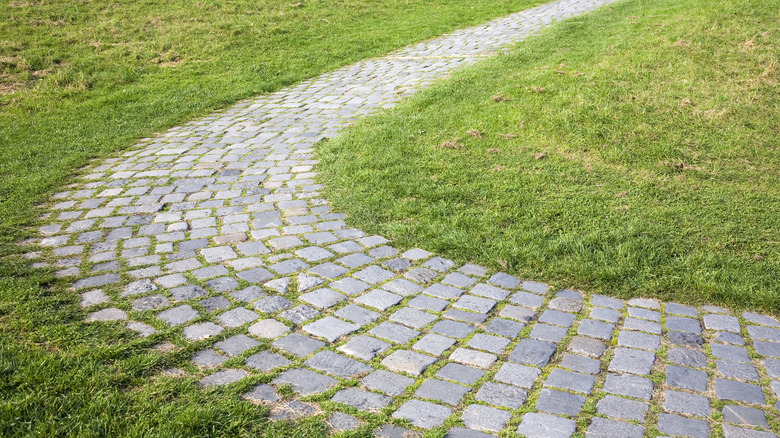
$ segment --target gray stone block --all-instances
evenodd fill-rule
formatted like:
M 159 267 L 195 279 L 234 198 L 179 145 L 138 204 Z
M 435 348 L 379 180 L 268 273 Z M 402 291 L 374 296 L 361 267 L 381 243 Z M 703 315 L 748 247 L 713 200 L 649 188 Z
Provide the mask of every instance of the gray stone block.
M 496 286 L 505 288 L 510 289 L 517 288 L 521 284 L 521 280 L 515 277 L 505 273 L 500 272 L 495 274 L 488 279 L 488 283 Z
M 723 425 L 723 429 L 725 438 L 777 438 L 777 435 L 773 433 L 760 431 L 738 427 L 726 424 L 727 425 Z
M 391 344 L 369 336 L 364 335 L 360 335 L 352 338 L 345 344 L 339 347 L 338 350 L 355 357 L 365 360 L 370 360 L 383 352 L 389 348 Z
M 709 314 L 703 317 L 704 327 L 709 330 L 726 331 L 734 333 L 740 333 L 740 327 L 738 319 L 735 317 L 727 315 Z
M 195 365 L 204 368 L 212 368 L 220 365 L 224 362 L 230 358 L 219 354 L 212 349 L 206 349 L 195 353 L 192 360 Z
M 576 431 L 576 423 L 572 420 L 567 419 L 551 415 L 536 413 L 526 413 L 517 429 L 517 433 L 528 438 L 568 438 Z
M 766 403 L 763 393 L 760 386 L 753 384 L 717 378 L 715 380 L 715 392 L 718 399 L 725 400 L 742 401 L 747 403 L 762 404 Z
M 278 348 L 302 358 L 308 356 L 320 348 L 325 346 L 325 343 L 297 333 L 292 333 L 275 341 L 273 345 Z
M 571 299 L 559 296 L 550 301 L 548 308 L 564 312 L 578 313 L 582 309 L 582 305 L 581 301 Z
M 322 288 L 311 292 L 300 295 L 299 299 L 319 309 L 326 309 L 334 306 L 340 302 L 346 300 L 347 296 L 339 292 L 326 288 Z
M 419 329 L 431 323 L 436 320 L 435 316 L 423 311 L 406 307 L 404 307 L 393 313 L 389 318 L 391 320 L 416 329 Z
M 228 311 L 218 316 L 217 318 L 221 325 L 228 328 L 235 328 L 256 320 L 261 316 L 254 311 L 241 307 L 239 307 Z
M 286 367 L 292 363 L 292 362 L 281 355 L 266 350 L 257 354 L 251 356 L 246 359 L 245 364 L 248 367 L 254 368 L 262 372 L 269 372 L 276 368 Z
M 435 357 L 411 351 L 405 350 L 396 350 L 380 362 L 391 371 L 408 373 L 413 376 L 418 376 L 424 372 L 427 367 L 439 360 Z
M 620 331 L 618 337 L 618 345 L 622 347 L 626 347 L 652 351 L 656 351 L 660 346 L 660 336 L 645 333 L 630 331 Z
M 724 377 L 750 381 L 759 381 L 759 376 L 755 368 L 751 364 L 720 360 L 716 360 L 717 371 Z
M 557 343 L 563 339 L 568 331 L 567 328 L 538 323 L 532 328 L 532 329 L 529 335 L 530 338 Z
M 641 426 L 624 422 L 606 419 L 598 417 L 594 417 L 586 433 L 586 438 L 642 438 L 645 432 L 645 428 Z
M 666 368 L 666 384 L 671 387 L 684 389 L 702 392 L 706 390 L 708 377 L 706 372 L 683 367 L 668 365 Z
M 143 297 L 130 301 L 134 310 L 139 311 L 151 310 L 160 308 L 168 306 L 170 304 L 170 300 L 162 294 L 156 294 Z
M 668 330 L 672 330 L 676 331 L 692 333 L 697 334 L 701 334 L 702 332 L 701 326 L 698 320 L 690 318 L 681 317 L 673 316 L 668 316 L 666 320 L 666 325 Z
M 509 361 L 517 363 L 531 365 L 539 367 L 543 367 L 547 364 L 554 353 L 556 348 L 555 344 L 548 342 L 530 339 L 522 339 L 517 345 L 509 357 Z
M 423 295 L 418 295 L 410 300 L 408 303 L 408 306 L 422 310 L 429 310 L 437 312 L 443 311 L 449 304 L 448 301 Z
M 258 341 L 245 335 L 239 334 L 218 342 L 213 345 L 232 357 L 237 356 L 250 349 L 261 345 Z
M 578 334 L 605 340 L 611 339 L 615 327 L 614 324 L 598 321 L 591 319 L 583 319 L 577 331 Z
M 381 315 L 378 313 L 353 304 L 350 304 L 341 308 L 334 313 L 335 316 L 342 318 L 362 326 L 363 325 L 368 324 L 378 319 Z
M 430 354 L 438 356 L 455 344 L 455 340 L 447 337 L 431 333 L 424 336 L 417 342 L 413 345 L 412 349 L 423 351 Z
M 436 377 L 461 383 L 467 385 L 472 385 L 483 376 L 485 372 L 476 368 L 455 363 L 449 363 L 443 367 L 436 373 Z
M 500 288 L 482 283 L 478 283 L 470 291 L 471 294 L 493 299 L 498 301 L 502 301 L 506 299 L 510 294 L 510 292 Z
M 415 427 L 428 429 L 441 426 L 448 417 L 452 414 L 452 410 L 444 406 L 428 402 L 412 399 L 407 402 L 391 415 L 396 418 L 409 420 Z
M 471 404 L 462 413 L 461 418 L 465 425 L 470 428 L 485 431 L 497 432 L 503 429 L 511 417 L 511 413 L 504 410 L 475 404 Z
M 595 375 L 600 372 L 601 362 L 597 360 L 582 356 L 570 354 L 565 354 L 560 365 L 561 367 L 587 374 Z
M 293 303 L 283 297 L 279 296 L 268 296 L 253 302 L 252 305 L 258 310 L 265 313 L 273 313 L 288 309 L 292 307 Z
M 200 382 L 201 387 L 220 386 L 224 386 L 238 381 L 248 376 L 250 374 L 244 370 L 234 369 L 226 369 L 205 377 Z
M 415 382 L 414 379 L 401 375 L 382 370 L 377 370 L 365 377 L 361 381 L 367 388 L 383 392 L 392 396 L 400 395 L 404 392 L 406 388 Z
M 494 334 L 512 339 L 516 338 L 525 326 L 523 323 L 501 318 L 494 318 L 486 324 L 484 328 L 485 332 Z
M 403 297 L 392 293 L 379 290 L 373 290 L 355 299 L 355 303 L 360 304 L 377 309 L 378 310 L 383 311 L 397 304 L 402 301 Z
M 417 283 L 426 284 L 431 283 L 439 274 L 435 271 L 429 269 L 423 268 L 416 268 L 410 270 L 404 274 L 404 277 L 408 279 Z
M 651 380 L 641 377 L 629 375 L 625 375 L 607 374 L 603 389 L 607 393 L 617 395 L 627 396 L 646 400 L 650 400 L 652 396 L 653 384 Z
M 339 319 L 331 316 L 326 316 L 326 317 L 303 326 L 301 329 L 311 334 L 325 339 L 332 342 L 341 337 L 354 331 L 358 330 L 360 326 Z
M 417 294 L 423 290 L 423 287 L 417 284 L 405 279 L 396 279 L 382 285 L 381 288 L 388 291 L 405 297 L 412 295 Z
M 320 374 L 306 369 L 296 368 L 284 372 L 274 379 L 273 383 L 277 385 L 285 384 L 289 384 L 293 390 L 303 396 L 318 393 L 324 392 L 338 384 L 337 380 L 331 377 Z
M 548 376 L 544 384 L 545 387 L 552 387 L 565 389 L 586 394 L 590 394 L 595 380 L 594 376 L 561 369 L 553 369 Z
M 759 341 L 754 341 L 754 346 L 758 354 L 763 356 L 776 358 L 780 358 L 780 343 L 775 342 Z
M 396 324 L 388 322 L 383 322 L 368 332 L 372 335 L 399 344 L 405 344 L 420 334 L 418 331 Z
M 601 357 L 606 349 L 605 343 L 599 340 L 583 336 L 574 336 L 568 346 L 568 350 L 574 353 L 587 355 L 593 357 Z
M 186 323 L 198 317 L 200 314 L 189 305 L 183 305 L 160 312 L 157 316 L 164 321 L 170 326 L 172 327 Z
M 269 385 L 265 384 L 259 384 L 250 391 L 248 393 L 244 394 L 244 398 L 255 401 L 260 402 L 275 402 L 280 400 L 279 396 L 275 392 L 274 388 Z
M 647 404 L 639 401 L 631 400 L 611 395 L 607 395 L 597 403 L 597 413 L 613 418 L 617 418 L 629 420 L 635 420 L 643 423 L 649 407 Z
M 535 310 L 539 308 L 544 302 L 544 298 L 540 296 L 533 294 L 525 292 L 520 291 L 512 295 L 508 300 L 509 301 L 515 304 Z
M 222 332 L 224 328 L 210 322 L 205 322 L 192 325 L 184 328 L 183 333 L 184 337 L 189 340 L 202 340 L 216 335 Z
M 711 344 L 712 355 L 717 359 L 721 359 L 735 362 L 750 363 L 751 362 L 746 349 L 743 347 L 729 345 Z
M 506 347 L 510 342 L 511 340 L 501 337 L 479 333 L 473 336 L 467 343 L 468 346 L 474 348 L 491 352 L 497 354 L 501 354 Z
M 362 411 L 377 412 L 384 408 L 392 402 L 392 398 L 379 394 L 360 390 L 356 388 L 347 388 L 336 393 L 331 399 L 333 402 L 345 404 Z
M 325 350 L 317 353 L 313 356 L 305 361 L 304 365 L 319 371 L 344 378 L 355 378 L 373 371 L 374 369 L 370 366 L 361 362 L 333 352 Z
M 732 405 L 726 405 L 723 409 L 723 420 L 726 422 L 741 425 L 762 427 L 763 428 L 771 430 L 766 418 L 764 411 L 755 408 Z
M 333 282 L 329 285 L 332 288 L 340 291 L 348 295 L 356 295 L 370 288 L 370 285 L 364 282 L 351 277 L 348 277 L 343 279 Z
M 494 377 L 495 381 L 506 383 L 525 388 L 530 389 L 541 372 L 541 370 L 537 368 L 508 362 L 503 364 Z
M 490 382 L 486 382 L 477 392 L 475 396 L 476 400 L 487 403 L 491 405 L 515 409 L 519 408 L 527 400 L 527 392 L 519 387 L 498 383 Z
M 667 390 L 665 393 L 663 408 L 668 412 L 679 413 L 703 417 L 709 417 L 711 412 L 709 399 L 705 397 L 672 390 Z
M 662 333 L 662 329 L 661 324 L 655 322 L 637 318 L 630 317 L 625 320 L 623 327 L 625 329 L 635 330 L 654 334 L 659 335 Z
M 618 347 L 615 350 L 613 358 L 609 365 L 608 370 L 612 372 L 622 372 L 641 375 L 649 375 L 656 357 L 652 352 L 627 348 Z
M 221 296 L 215 296 L 201 300 L 197 303 L 201 306 L 208 312 L 212 312 L 215 311 L 229 308 L 232 304 L 228 299 L 220 295 Z
M 414 395 L 416 397 L 435 400 L 454 406 L 458 405 L 466 393 L 470 391 L 470 387 L 451 382 L 434 379 L 426 379 L 417 390 Z
M 348 272 L 348 269 L 330 262 L 327 262 L 310 268 L 307 272 L 313 274 L 317 275 L 324 278 L 331 279 L 335 279 Z
M 358 428 L 361 424 L 360 420 L 350 415 L 340 412 L 333 412 L 329 417 L 327 421 L 331 428 L 336 431 L 350 431 Z
M 708 424 L 705 420 L 693 419 L 675 415 L 660 413 L 658 417 L 658 430 L 663 433 L 676 436 L 687 436 L 695 438 L 708 438 L 710 430 Z
M 462 364 L 476 367 L 484 369 L 488 369 L 497 359 L 496 355 L 463 348 L 458 348 L 450 355 L 449 359 Z
M 318 316 L 320 312 L 313 308 L 309 306 L 305 305 L 300 305 L 295 307 L 288 309 L 279 313 L 278 316 L 279 317 L 286 319 L 296 324 L 301 324 Z
M 680 347 L 675 347 L 667 350 L 667 359 L 673 363 L 684 366 L 691 367 L 697 367 L 699 368 L 707 366 L 707 357 L 701 352 Z
M 667 333 L 667 337 L 670 343 L 676 345 L 680 345 L 693 348 L 700 348 L 704 344 L 704 340 L 701 336 L 694 334 L 690 333 L 678 332 L 671 331 Z
M 432 332 L 459 339 L 463 339 L 473 332 L 476 328 L 471 325 L 460 322 L 445 320 L 437 322 L 431 329 Z
M 542 389 L 537 400 L 536 409 L 543 412 L 572 416 L 576 416 L 581 410 L 586 400 L 583 396 L 550 389 Z
M 780 323 L 775 318 L 750 312 L 743 312 L 743 316 L 748 322 L 765 326 L 774 327 L 780 328 Z

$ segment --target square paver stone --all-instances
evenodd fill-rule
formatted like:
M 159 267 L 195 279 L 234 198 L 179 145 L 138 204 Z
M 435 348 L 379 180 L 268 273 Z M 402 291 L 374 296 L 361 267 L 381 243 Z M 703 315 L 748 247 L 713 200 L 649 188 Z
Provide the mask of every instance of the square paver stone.
M 391 415 L 396 418 L 409 420 L 415 427 L 427 429 L 441 426 L 448 417 L 452 414 L 452 410 L 444 406 L 428 402 L 412 399 L 407 402 Z
M 259 314 L 243 307 L 237 307 L 226 312 L 218 316 L 217 318 L 221 325 L 227 328 L 232 328 L 239 327 L 247 323 L 257 320 L 260 316 Z
M 298 333 L 292 333 L 273 342 L 273 346 L 299 357 L 303 358 L 308 356 L 317 350 L 327 345 L 323 342 Z
M 687 436 L 697 438 L 708 438 L 710 430 L 708 424 L 705 420 L 693 419 L 671 414 L 660 413 L 658 416 L 658 430 L 663 433 L 675 436 Z
M 576 416 L 580 411 L 586 400 L 584 396 L 545 388 L 540 392 L 536 406 L 537 410 L 549 413 Z
M 437 312 L 443 311 L 449 305 L 448 301 L 432 297 L 425 295 L 418 295 L 410 300 L 408 303 L 409 306 L 415 308 L 422 310 L 429 310 Z
M 461 383 L 467 385 L 472 385 L 486 373 L 484 371 L 471 367 L 455 363 L 449 363 L 443 367 L 436 373 L 436 377 Z
M 567 349 L 574 353 L 581 354 L 593 357 L 601 357 L 606 350 L 606 344 L 599 340 L 583 336 L 575 336 L 571 340 Z
M 453 305 L 453 307 L 474 312 L 486 313 L 493 309 L 497 303 L 497 302 L 491 299 L 479 297 L 471 295 L 462 295 Z
M 381 286 L 382 289 L 404 296 L 408 296 L 412 295 L 417 294 L 423 290 L 423 287 L 418 285 L 417 284 L 405 279 L 396 279 Z
M 437 334 L 429 333 L 421 338 L 421 339 L 412 346 L 413 349 L 422 351 L 437 356 L 442 354 L 456 343 L 456 340 Z
M 645 432 L 645 428 L 641 426 L 620 421 L 611 420 L 598 417 L 594 417 L 586 432 L 586 438 L 616 437 L 625 438 L 642 438 Z
M 280 296 L 275 295 L 262 298 L 252 303 L 255 308 L 260 311 L 266 313 L 273 313 L 287 309 L 293 307 L 293 303 L 285 298 Z
M 520 407 L 527 400 L 527 392 L 523 389 L 515 386 L 492 382 L 486 382 L 477 392 L 475 396 L 476 400 L 484 402 L 494 406 L 498 406 L 507 408 L 516 409 Z
M 396 350 L 387 357 L 381 362 L 384 366 L 393 371 L 406 373 L 415 376 L 419 376 L 429 366 L 436 362 L 438 358 L 415 352 L 406 350 Z
M 258 341 L 245 335 L 239 334 L 218 342 L 213 345 L 232 357 L 240 355 L 245 351 L 260 345 Z
M 372 367 L 366 364 L 339 354 L 326 350 L 319 352 L 304 362 L 305 365 L 316 370 L 344 378 L 354 378 L 368 373 L 374 371 Z
M 609 365 L 609 371 L 616 372 L 622 372 L 641 375 L 645 375 L 650 374 L 655 358 L 655 354 L 648 351 L 619 347 L 615 349 L 614 357 Z
M 372 412 L 378 412 L 392 402 L 392 398 L 379 394 L 373 392 L 363 391 L 357 388 L 346 388 L 336 393 L 331 399 L 331 401 L 348 405 L 358 410 Z
M 537 368 L 513 363 L 505 362 L 493 378 L 497 381 L 529 389 L 532 387 L 537 377 L 541 374 L 541 370 Z
M 511 417 L 511 413 L 504 410 L 476 404 L 471 404 L 462 412 L 461 419 L 468 428 L 485 431 L 497 432 L 503 429 Z
M 496 362 L 497 358 L 496 356 L 492 354 L 469 349 L 463 348 L 457 348 L 449 357 L 450 360 L 466 365 L 472 366 L 484 369 L 488 369 L 492 364 Z
M 667 360 L 675 364 L 688 367 L 694 367 L 701 368 L 707 366 L 707 358 L 702 352 L 681 347 L 672 347 L 667 352 Z M 714 346 L 718 344 L 711 344 Z
M 331 342 L 333 342 L 340 337 L 359 329 L 360 326 L 339 319 L 331 316 L 326 316 L 326 317 L 303 326 L 302 329 L 307 332 L 315 336 L 323 338 Z
M 414 395 L 416 397 L 440 401 L 451 405 L 456 406 L 470 389 L 469 387 L 456 383 L 434 379 L 429 379 L 424 381 L 417 390 Z
M 554 343 L 531 339 L 522 339 L 517 345 L 509 357 L 509 361 L 517 363 L 541 367 L 547 364 L 557 348 Z
M 198 317 L 199 313 L 189 305 L 183 305 L 181 306 L 175 307 L 161 312 L 157 314 L 158 317 L 167 323 L 172 327 L 186 323 Z
M 576 423 L 572 420 L 550 415 L 538 413 L 526 413 L 517 429 L 517 433 L 528 438 L 568 438 L 576 431 Z
M 586 394 L 590 394 L 595 380 L 595 376 L 556 368 L 550 372 L 544 384 L 547 387 L 553 387 L 566 389 Z
M 408 307 L 403 307 L 395 312 L 390 316 L 390 320 L 418 329 L 436 320 L 436 316 L 430 314 L 430 313 Z
M 725 422 L 742 425 L 763 427 L 761 428 L 770 429 L 764 411 L 755 408 L 732 405 L 726 405 L 723 409 L 723 418 Z
M 561 362 L 560 366 L 571 370 L 594 375 L 600 373 L 601 362 L 597 360 L 583 356 L 570 354 L 565 354 Z
M 292 362 L 281 355 L 267 350 L 251 356 L 246 359 L 245 365 L 263 372 L 268 372 L 276 368 L 285 367 L 291 364 Z
M 647 378 L 630 375 L 607 374 L 603 389 L 607 393 L 638 398 L 646 400 L 650 400 L 653 392 L 653 382 Z
M 300 324 L 307 321 L 312 319 L 320 315 L 320 312 L 313 308 L 307 305 L 300 305 L 281 312 L 276 316 L 289 320 L 295 324 Z
M 502 318 L 494 318 L 485 325 L 485 332 L 494 334 L 512 339 L 516 338 L 525 326 L 523 323 L 518 322 Z
M 710 402 L 708 398 L 702 396 L 671 390 L 667 390 L 665 393 L 663 407 L 667 412 L 678 413 L 702 417 L 709 417 L 711 413 Z
M 379 290 L 373 290 L 355 299 L 355 303 L 360 304 L 383 311 L 397 304 L 404 299 L 403 297 L 392 293 Z
M 341 308 L 334 313 L 334 315 L 340 318 L 348 320 L 361 326 L 372 322 L 379 318 L 381 315 L 375 311 L 369 310 L 354 304 L 350 304 Z
M 539 318 L 539 322 L 555 325 L 563 327 L 570 327 L 572 324 L 576 316 L 572 314 L 549 309 L 545 310 Z
M 329 308 L 348 298 L 345 295 L 341 293 L 328 288 L 322 288 L 311 292 L 300 295 L 299 299 L 317 308 L 322 309 Z
M 743 401 L 747 403 L 762 404 L 766 403 L 763 393 L 760 386 L 753 384 L 724 379 L 715 378 L 715 390 L 717 398 L 723 400 Z
M 621 397 L 617 397 L 612 395 L 607 395 L 597 403 L 597 413 L 613 418 L 617 418 L 631 420 L 644 421 L 647 412 L 649 408 L 648 404 L 640 401 L 626 399 Z
M 388 322 L 383 322 L 368 332 L 372 335 L 399 344 L 406 344 L 412 339 L 419 335 L 420 332 L 400 325 Z
M 402 394 L 406 388 L 415 382 L 415 380 L 409 377 L 382 370 L 377 370 L 362 379 L 362 383 L 368 388 L 373 390 L 377 390 L 389 395 L 394 396 Z
M 626 347 L 652 351 L 656 351 L 660 346 L 660 336 L 644 333 L 632 331 L 620 331 L 618 338 L 618 345 L 622 347 Z
M 550 325 L 546 324 L 538 323 L 533 327 L 529 336 L 530 338 L 557 343 L 561 341 L 565 336 L 568 330 L 567 328 Z
M 301 395 L 308 395 L 323 392 L 338 384 L 337 380 L 331 377 L 327 376 L 305 369 L 298 368 L 285 371 L 273 380 L 275 385 L 288 384 L 292 387 L 292 389 Z
M 605 340 L 610 340 L 614 329 L 614 324 L 604 322 L 591 319 L 584 319 L 578 328 L 577 332 L 578 334 L 595 338 Z
M 438 322 L 431 328 L 431 332 L 459 339 L 465 338 L 475 330 L 474 326 L 465 323 L 447 320 L 443 320 Z
M 510 342 L 511 340 L 501 337 L 479 333 L 475 335 L 468 341 L 467 345 L 474 348 L 491 352 L 497 354 L 502 353 L 504 349 Z
M 702 392 L 706 390 L 708 377 L 707 372 L 684 367 L 679 367 L 671 365 L 667 365 L 666 370 L 666 384 L 671 387 L 696 391 Z
M 346 343 L 338 348 L 338 350 L 355 357 L 365 360 L 370 360 L 383 352 L 389 348 L 391 344 L 369 336 L 364 335 L 360 335 L 352 338 Z
M 343 279 L 330 283 L 330 287 L 338 290 L 348 295 L 355 295 L 360 293 L 370 288 L 371 286 L 364 282 L 351 277 L 348 277 Z

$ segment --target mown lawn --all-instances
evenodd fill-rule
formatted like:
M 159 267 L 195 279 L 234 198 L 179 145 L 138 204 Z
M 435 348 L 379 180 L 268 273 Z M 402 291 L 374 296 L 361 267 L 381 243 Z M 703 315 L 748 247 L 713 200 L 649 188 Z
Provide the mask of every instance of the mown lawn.
M 430 0 L 239 1 L 189 1 L 0 1 L 0 436 L 181 436 L 194 437 L 289 436 L 310 437 L 327 435 L 325 423 L 310 419 L 298 425 L 267 422 L 267 409 L 242 401 L 235 391 L 201 391 L 193 378 L 165 377 L 162 370 L 187 364 L 193 351 L 160 352 L 152 348 L 162 338 L 137 339 L 119 325 L 85 325 L 76 294 L 66 291 L 67 283 L 40 271 L 29 271 L 27 262 L 14 255 L 24 250 L 13 243 L 31 235 L 29 228 L 41 212 L 34 206 L 47 201 L 75 170 L 93 159 L 130 147 L 135 141 L 247 97 L 264 93 L 341 66 L 460 27 L 471 25 L 537 4 L 540 0 Z
M 383 115 L 367 119 L 319 149 L 329 198 L 361 228 L 393 239 L 399 247 L 422 247 L 456 259 L 483 264 L 528 278 L 619 297 L 650 296 L 692 304 L 711 303 L 780 314 L 780 140 L 780 115 L 778 3 L 761 1 L 625 0 L 583 18 L 572 19 L 518 45 L 511 53 L 470 68 Z

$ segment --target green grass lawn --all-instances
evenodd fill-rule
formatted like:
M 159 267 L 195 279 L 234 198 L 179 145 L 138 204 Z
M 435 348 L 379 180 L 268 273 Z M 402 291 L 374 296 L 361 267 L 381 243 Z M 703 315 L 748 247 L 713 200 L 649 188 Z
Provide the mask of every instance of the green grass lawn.
M 247 97 L 268 92 L 363 58 L 380 55 L 397 47 L 539 4 L 542 0 L 435 0 L 246 1 L 101 1 L 79 2 L 59 0 L 32 2 L 0 0 L 0 436 L 181 436 L 194 437 L 289 436 L 310 437 L 327 435 L 322 421 L 308 420 L 299 425 L 267 422 L 267 409 L 240 400 L 235 391 L 200 391 L 195 379 L 160 376 L 167 367 L 187 367 L 192 349 L 164 353 L 151 349 L 162 338 L 137 339 L 119 325 L 84 325 L 77 294 L 66 291 L 67 282 L 54 280 L 50 274 L 29 270 L 28 263 L 12 255 L 24 250 L 13 243 L 27 237 L 40 212 L 34 205 L 48 201 L 74 171 L 92 159 L 128 148 L 137 140 Z
M 420 94 L 391 111 L 369 119 L 319 149 L 329 199 L 364 230 L 391 238 L 400 248 L 421 247 L 463 261 L 471 261 L 533 279 L 619 297 L 650 296 L 692 304 L 711 303 L 780 314 L 780 171 L 780 115 L 778 3 L 769 1 L 627 0 L 552 28 L 518 45 L 513 53 L 482 63 Z

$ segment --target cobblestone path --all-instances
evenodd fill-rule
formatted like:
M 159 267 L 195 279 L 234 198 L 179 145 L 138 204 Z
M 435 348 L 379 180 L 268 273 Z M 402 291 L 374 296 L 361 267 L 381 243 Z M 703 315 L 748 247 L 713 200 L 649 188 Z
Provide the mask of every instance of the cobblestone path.
M 697 308 L 647 299 L 621 300 L 569 290 L 551 291 L 548 286 L 470 264 L 460 265 L 419 248 L 401 253 L 383 239 L 350 227 L 318 192 L 313 145 L 375 108 L 386 108 L 451 71 L 479 60 L 559 19 L 587 12 L 612 0 L 560 0 L 344 68 L 142 141 L 134 150 L 84 171 L 78 182 L 57 195 L 38 242 L 43 250 L 28 257 L 54 261 L 58 275 L 72 277 L 83 306 L 92 309 L 87 322 L 123 320 L 143 337 L 157 333 L 199 346 L 189 370 L 204 386 L 225 385 L 244 379 L 265 380 L 243 396 L 251 402 L 269 404 L 274 419 L 323 414 L 336 431 L 358 427 L 362 412 L 379 412 L 410 421 L 411 429 L 388 425 L 376 431 L 379 436 L 399 436 L 447 424 L 452 437 L 475 437 L 504 432 L 533 437 L 568 437 L 576 432 L 591 437 L 688 436 L 769 437 L 780 428 L 776 403 L 780 392 L 780 322 L 769 317 L 708 306 Z M 325 413 L 308 396 L 323 393 L 344 412 Z M 300 397 L 281 398 L 279 388 L 285 385 Z

